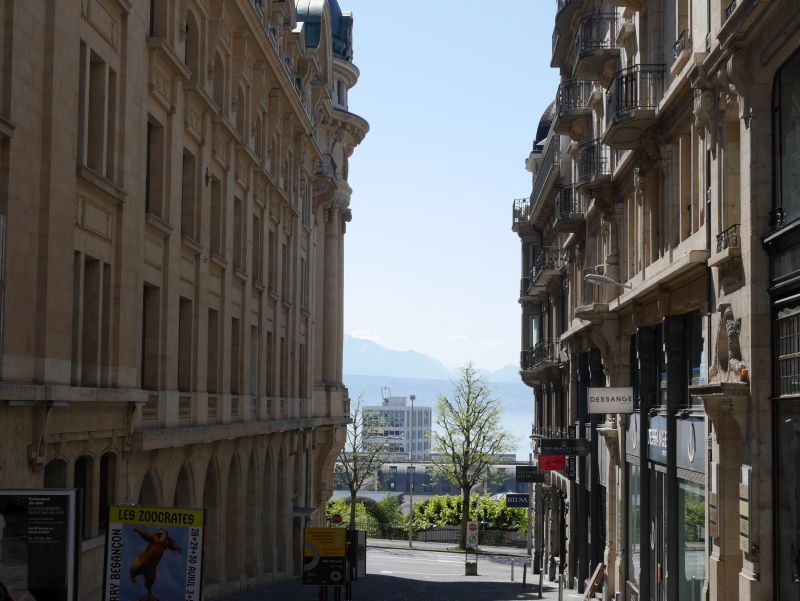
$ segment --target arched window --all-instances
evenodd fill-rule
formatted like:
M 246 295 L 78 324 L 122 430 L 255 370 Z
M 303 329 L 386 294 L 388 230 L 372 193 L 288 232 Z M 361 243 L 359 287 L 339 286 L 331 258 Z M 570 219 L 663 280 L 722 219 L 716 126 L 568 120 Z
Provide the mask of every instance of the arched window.
M 186 508 L 193 507 L 191 491 L 191 487 L 186 466 L 183 466 L 179 472 L 176 484 L 173 502 L 174 507 Z
M 67 463 L 61 459 L 54 459 L 47 463 L 44 468 L 43 479 L 43 488 L 66 488 Z
M 221 113 L 225 114 L 225 68 L 222 56 L 218 53 L 216 53 L 214 63 L 213 98 Z
M 199 24 L 192 12 L 189 12 L 186 19 L 185 26 L 185 58 L 184 62 L 191 72 L 191 79 L 196 82 L 199 77 L 200 67 L 199 63 L 200 51 L 200 29 Z
M 148 472 L 143 479 L 138 498 L 138 505 L 142 506 L 157 507 L 159 504 L 158 499 L 158 495 L 155 483 L 151 474 Z
M 111 452 L 107 452 L 102 455 L 100 461 L 98 511 L 98 532 L 106 532 L 108 526 L 109 506 L 116 501 L 116 456 Z
M 90 538 L 92 529 L 92 512 L 93 494 L 92 487 L 93 475 L 92 471 L 93 467 L 93 461 L 91 457 L 87 456 L 81 456 L 75 461 L 74 468 L 74 479 L 73 484 L 74 488 L 81 492 L 82 502 L 82 526 L 81 531 L 83 539 Z
M 773 155 L 774 177 L 774 226 L 780 227 L 800 217 L 800 52 L 796 52 L 778 71 L 775 78 L 773 93 Z

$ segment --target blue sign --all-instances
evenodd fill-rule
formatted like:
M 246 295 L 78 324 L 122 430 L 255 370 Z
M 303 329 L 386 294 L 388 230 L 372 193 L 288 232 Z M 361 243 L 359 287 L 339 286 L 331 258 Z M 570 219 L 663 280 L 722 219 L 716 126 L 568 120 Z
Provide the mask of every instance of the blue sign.
M 506 506 L 510 508 L 529 508 L 529 493 L 507 493 L 506 496 Z

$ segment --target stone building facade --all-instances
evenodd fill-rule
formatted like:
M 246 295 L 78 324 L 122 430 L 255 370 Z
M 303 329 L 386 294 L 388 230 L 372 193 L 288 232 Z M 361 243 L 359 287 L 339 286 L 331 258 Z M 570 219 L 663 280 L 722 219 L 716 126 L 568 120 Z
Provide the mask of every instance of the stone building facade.
M 3 488 L 75 487 L 85 494 L 79 563 L 80 599 L 99 599 L 109 503 L 206 508 L 208 524 L 204 593 L 207 597 L 299 573 L 304 524 L 321 524 L 349 412 L 348 392 L 342 383 L 343 240 L 349 211 L 348 158 L 367 132 L 369 124 L 348 110 L 348 93 L 360 75 L 352 60 L 352 18 L 333 0 L 93 0 L 55 2 L 11 1 L 0 3 L 0 153 L 0 482 Z
M 798 203 L 800 184 L 800 10 L 791 0 L 557 0 L 551 64 L 562 76 L 555 100 L 542 117 L 526 167 L 532 172 L 531 196 L 513 202 L 513 230 L 521 237 L 522 379 L 534 389 L 533 446 L 554 438 L 586 438 L 590 453 L 570 461 L 565 470 L 547 472 L 546 483 L 537 486 L 537 555 L 552 578 L 563 572 L 568 585 L 582 591 L 599 563 L 606 565 L 601 584 L 604 598 L 663 600 L 794 600 L 800 593 L 800 543 L 798 450 L 800 411 Z M 590 414 L 587 399 L 589 387 L 632 387 L 635 408 L 631 414 Z

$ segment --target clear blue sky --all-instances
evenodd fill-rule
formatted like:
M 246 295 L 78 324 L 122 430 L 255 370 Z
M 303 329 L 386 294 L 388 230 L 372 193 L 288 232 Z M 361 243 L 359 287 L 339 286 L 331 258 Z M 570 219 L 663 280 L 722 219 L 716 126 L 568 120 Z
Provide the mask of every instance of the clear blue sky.
M 541 114 L 554 97 L 558 81 L 557 71 L 549 68 L 555 0 L 508 0 L 497 3 L 474 0 L 440 0 L 402 3 L 385 0 L 340 0 L 341 9 L 354 15 L 354 60 L 362 75 L 349 97 L 349 109 L 368 120 L 372 129 L 350 160 L 353 217 L 345 237 L 345 333 L 371 339 L 389 348 L 422 352 L 453 368 L 471 360 L 484 369 L 495 369 L 520 362 L 520 309 L 519 304 L 520 242 L 511 229 L 513 199 L 530 195 L 530 174 L 523 168 Z

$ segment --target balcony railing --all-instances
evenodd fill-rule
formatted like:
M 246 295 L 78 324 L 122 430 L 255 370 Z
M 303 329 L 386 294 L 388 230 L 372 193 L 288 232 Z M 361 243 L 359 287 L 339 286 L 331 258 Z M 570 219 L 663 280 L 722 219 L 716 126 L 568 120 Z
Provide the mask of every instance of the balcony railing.
M 531 205 L 529 198 L 520 198 L 513 201 L 513 225 L 518 225 L 527 221 L 530 215 Z
M 687 42 L 687 31 L 683 30 L 678 37 L 673 47 L 673 56 L 676 60 L 685 49 Z
M 717 235 L 716 239 L 717 241 L 717 248 L 716 252 L 718 253 L 730 248 L 740 248 L 739 224 L 734 224 Z
M 522 370 L 528 370 L 533 369 L 547 363 L 553 363 L 558 361 L 559 354 L 558 351 L 559 345 L 557 339 L 545 339 L 538 342 L 532 347 L 521 352 L 521 356 L 520 365 Z
M 554 221 L 556 225 L 560 222 L 573 219 L 577 216 L 582 215 L 585 211 L 586 205 L 585 196 L 575 192 L 573 187 L 569 186 L 561 189 L 556 197 L 555 202 Z
M 543 273 L 547 271 L 557 271 L 561 269 L 564 264 L 563 258 L 561 251 L 558 247 L 545 247 L 540 250 L 530 274 L 531 280 L 531 284 L 534 285 Z
M 610 166 L 609 149 L 597 139 L 583 145 L 578 149 L 577 160 L 578 176 L 577 183 L 579 187 L 584 187 L 589 186 L 602 176 L 610 176 Z
M 588 109 L 592 93 L 593 85 L 591 81 L 577 80 L 568 80 L 560 84 L 557 93 L 557 117 L 562 117 L 577 110 Z
M 607 92 L 607 105 L 606 116 L 608 120 L 613 121 L 623 113 L 636 110 L 655 110 L 663 95 L 664 65 L 635 65 L 616 72 Z
M 591 14 L 583 17 L 580 22 L 576 39 L 576 59 L 579 60 L 588 53 L 597 50 L 608 50 L 617 48 L 616 42 L 619 25 L 619 20 L 615 14 Z
M 732 0 L 725 10 L 725 15 L 726 19 L 730 17 L 736 8 L 737 6 L 737 0 Z
M 535 179 L 530 199 L 533 207 L 535 207 L 539 201 L 539 197 L 550 174 L 555 165 L 560 152 L 560 145 L 558 136 L 554 136 L 550 140 Z

